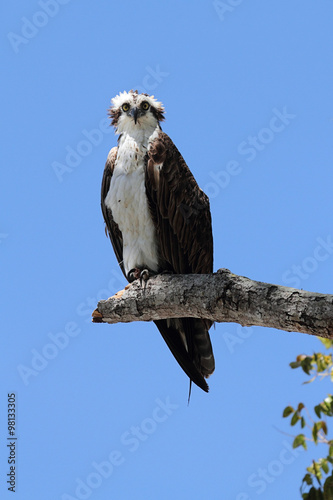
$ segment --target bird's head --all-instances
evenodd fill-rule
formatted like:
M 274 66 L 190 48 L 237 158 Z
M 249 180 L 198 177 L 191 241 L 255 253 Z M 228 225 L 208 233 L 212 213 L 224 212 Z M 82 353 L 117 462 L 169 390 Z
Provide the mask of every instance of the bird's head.
M 119 94 L 111 100 L 111 106 L 109 109 L 109 115 L 111 119 L 111 124 L 116 128 L 116 133 L 129 132 L 139 129 L 144 129 L 148 128 L 155 129 L 160 122 L 164 120 L 164 108 L 161 102 L 158 102 L 154 97 L 144 93 L 139 94 L 137 90 L 131 90 L 128 92 L 123 92 Z

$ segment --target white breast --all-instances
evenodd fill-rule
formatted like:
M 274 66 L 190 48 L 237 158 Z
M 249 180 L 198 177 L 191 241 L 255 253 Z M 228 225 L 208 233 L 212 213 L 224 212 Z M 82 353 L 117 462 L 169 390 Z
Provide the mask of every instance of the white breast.
M 131 270 L 137 267 L 142 268 L 148 267 L 152 271 L 158 272 L 158 249 L 156 233 L 149 211 L 145 189 L 144 158 L 148 145 L 148 139 L 145 145 L 139 145 L 133 137 L 124 134 L 119 144 L 118 153 L 108 194 L 105 200 L 106 206 L 112 211 L 112 215 L 122 233 L 123 241 L 123 261 L 126 274 Z

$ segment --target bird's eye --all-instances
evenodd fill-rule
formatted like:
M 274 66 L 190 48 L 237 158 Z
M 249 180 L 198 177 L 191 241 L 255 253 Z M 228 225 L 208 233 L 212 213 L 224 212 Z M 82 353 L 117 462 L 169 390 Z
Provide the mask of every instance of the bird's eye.
M 122 110 L 125 112 L 127 112 L 130 108 L 129 104 L 128 103 L 124 103 L 122 106 Z
M 145 102 L 142 102 L 141 107 L 144 111 L 147 111 L 149 108 L 149 103 L 147 101 L 143 101 Z

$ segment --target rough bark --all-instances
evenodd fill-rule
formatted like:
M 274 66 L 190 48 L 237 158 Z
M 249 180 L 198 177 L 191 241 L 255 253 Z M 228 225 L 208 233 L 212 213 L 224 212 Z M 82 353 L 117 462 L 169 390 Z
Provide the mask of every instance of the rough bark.
M 206 318 L 216 322 L 235 322 L 245 326 L 253 325 L 276 328 L 282 330 L 300 332 L 333 339 L 333 295 L 320 294 L 251 280 L 245 277 L 235 275 L 226 269 L 220 269 L 217 273 L 206 275 L 161 275 L 151 278 L 141 286 L 139 279 L 107 300 L 101 300 L 93 314 L 93 321 L 110 323 L 140 321 L 150 321 L 160 319 L 182 317 L 191 317 Z

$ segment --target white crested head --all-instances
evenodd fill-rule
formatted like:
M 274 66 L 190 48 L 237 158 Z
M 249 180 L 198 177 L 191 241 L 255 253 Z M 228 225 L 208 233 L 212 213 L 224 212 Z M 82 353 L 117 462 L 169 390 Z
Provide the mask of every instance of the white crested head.
M 109 109 L 109 115 L 111 118 L 111 123 L 115 128 L 117 133 L 129 132 L 129 133 L 141 130 L 148 129 L 154 130 L 164 118 L 164 108 L 161 102 L 157 101 L 154 96 L 142 93 L 140 94 L 136 91 L 131 90 L 128 92 L 125 91 L 120 93 L 111 100 L 111 106 Z

